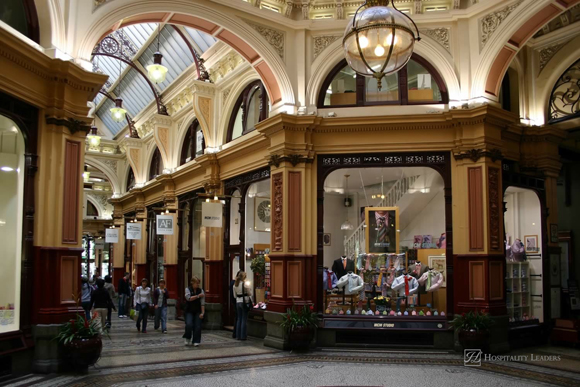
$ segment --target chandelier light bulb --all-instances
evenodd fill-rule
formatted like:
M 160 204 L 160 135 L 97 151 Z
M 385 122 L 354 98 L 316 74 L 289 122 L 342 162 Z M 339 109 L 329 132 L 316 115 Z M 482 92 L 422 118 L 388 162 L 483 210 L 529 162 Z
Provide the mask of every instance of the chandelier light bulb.
M 385 50 L 381 45 L 377 45 L 375 48 L 374 52 L 376 56 L 381 57 L 385 54 Z
M 120 98 L 116 98 L 118 99 L 115 99 L 115 107 L 110 109 L 112 116 L 113 121 L 117 122 L 121 122 L 125 120 L 126 112 L 127 112 L 123 107 L 122 102 L 124 101 Z
M 159 51 L 154 54 L 154 64 L 147 66 L 148 78 L 153 82 L 157 84 L 165 81 L 168 70 L 165 66 L 162 65 L 162 55 Z
M 369 43 L 368 39 L 364 36 L 360 36 L 358 39 L 359 44 L 362 49 L 368 47 Z
M 89 134 L 87 137 L 89 141 L 90 146 L 93 147 L 99 147 L 101 138 L 102 137 L 98 136 L 98 131 L 97 127 L 93 126 L 92 126 Z

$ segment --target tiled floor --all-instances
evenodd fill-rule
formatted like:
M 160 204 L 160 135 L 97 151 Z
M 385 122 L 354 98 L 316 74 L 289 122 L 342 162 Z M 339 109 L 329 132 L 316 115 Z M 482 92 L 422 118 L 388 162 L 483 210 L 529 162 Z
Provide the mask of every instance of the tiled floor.
M 204 331 L 200 348 L 183 346 L 183 323 L 179 321 L 170 322 L 167 335 L 149 328 L 147 334 L 138 334 L 133 321 L 115 319 L 109 339 L 105 337 L 102 357 L 96 367 L 92 367 L 87 375 L 30 375 L 11 382 L 13 386 L 215 386 L 237 387 L 286 386 L 412 386 L 536 386 L 543 385 L 580 386 L 580 351 L 556 347 L 547 347 L 522 350 L 513 354 L 561 355 L 560 362 L 485 362 L 479 367 L 464 367 L 462 354 L 443 351 L 373 351 L 328 349 L 299 354 L 265 348 L 261 340 L 253 339 L 243 342 L 232 339 L 230 331 Z

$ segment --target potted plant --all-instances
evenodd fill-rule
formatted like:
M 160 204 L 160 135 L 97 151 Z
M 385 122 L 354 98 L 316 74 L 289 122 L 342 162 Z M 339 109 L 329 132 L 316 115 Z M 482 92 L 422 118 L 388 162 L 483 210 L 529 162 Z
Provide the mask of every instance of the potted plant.
M 255 277 L 255 282 L 256 286 L 255 293 L 255 299 L 256 303 L 263 302 L 265 301 L 265 292 L 264 288 L 265 272 L 266 271 L 265 266 L 266 261 L 264 255 L 259 255 L 252 259 L 250 267 Z
M 305 305 L 297 311 L 294 306 L 285 313 L 283 322 L 281 324 L 281 328 L 287 332 L 288 336 L 288 340 L 292 349 L 308 349 L 309 346 L 314 336 L 318 320 L 312 305 Z
M 476 312 L 470 311 L 456 316 L 451 322 L 456 332 L 458 332 L 458 338 L 460 343 L 464 349 L 477 349 L 486 350 L 489 338 L 489 329 L 493 322 L 491 318 L 487 313 L 475 311 Z
M 76 369 L 85 369 L 89 366 L 93 365 L 99 360 L 102 349 L 102 341 L 98 326 L 96 322 L 97 315 L 95 314 L 90 322 L 78 313 L 74 319 L 71 319 L 62 326 L 59 333 L 55 339 L 59 341 L 63 346 L 65 359 Z
M 382 312 L 387 311 L 388 311 L 390 304 L 390 298 L 385 296 L 378 296 L 373 298 L 373 300 L 376 306 L 376 311 Z

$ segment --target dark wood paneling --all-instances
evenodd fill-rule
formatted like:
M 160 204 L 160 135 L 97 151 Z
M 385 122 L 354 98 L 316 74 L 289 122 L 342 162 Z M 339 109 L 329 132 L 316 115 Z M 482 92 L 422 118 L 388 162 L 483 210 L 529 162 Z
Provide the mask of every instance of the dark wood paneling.
M 501 220 L 500 218 L 501 214 L 500 210 L 501 206 L 500 191 L 501 193 L 500 182 L 500 168 L 488 167 L 488 202 L 489 224 L 488 228 L 489 236 L 489 246 L 490 250 L 496 252 L 503 251 L 503 247 L 501 233 Z
M 271 239 L 273 248 L 272 251 L 283 251 L 283 173 L 280 172 L 272 175 L 272 188 L 273 186 L 272 199 L 272 232 Z
M 62 212 L 62 243 L 69 244 L 78 244 L 79 203 L 80 183 L 81 172 L 80 157 L 81 144 L 78 142 L 66 140 L 65 146 L 64 171 L 63 214 Z
M 302 231 L 301 222 L 302 209 L 301 196 L 302 192 L 301 181 L 301 172 L 297 171 L 290 171 L 288 177 L 288 196 L 289 194 L 288 203 L 288 251 L 301 251 L 301 229 Z
M 484 230 L 483 207 L 483 196 L 482 187 L 483 183 L 482 178 L 482 166 L 478 167 L 472 167 L 468 168 L 468 194 L 469 230 L 469 241 L 470 251 L 484 250 Z

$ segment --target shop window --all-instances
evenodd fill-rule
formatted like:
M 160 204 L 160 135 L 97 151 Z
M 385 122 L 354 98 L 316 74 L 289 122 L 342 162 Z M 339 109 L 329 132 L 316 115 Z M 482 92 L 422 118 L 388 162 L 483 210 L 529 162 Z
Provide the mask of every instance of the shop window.
M 322 281 L 324 314 L 354 318 L 363 314 L 386 317 L 395 314 L 406 315 L 418 318 L 444 316 L 447 312 L 447 290 L 444 181 L 440 174 L 433 169 L 424 167 L 395 167 L 391 168 L 366 168 L 338 169 L 329 174 L 324 183 L 323 222 L 323 276 Z M 348 176 L 356 176 L 356 181 L 348 182 Z
M 205 147 L 205 141 L 202 130 L 197 120 L 194 120 L 188 129 L 183 143 L 181 152 L 180 161 L 180 166 L 194 159 L 199 156 L 203 155 Z
M 3 289 L 0 293 L 0 333 L 14 331 L 19 329 L 20 303 L 20 272 L 22 259 L 21 255 L 22 249 L 23 213 L 24 187 L 24 138 L 18 126 L 11 120 L 0 115 L 0 177 L 0 230 L 0 243 L 2 247 L 0 279 Z
M 136 183 L 135 176 L 132 168 L 130 166 L 126 184 L 126 192 L 130 191 L 135 185 Z
M 156 147 L 156 148 L 153 154 L 149 170 L 149 180 L 152 180 L 163 173 L 163 163 L 159 148 Z
M 240 95 L 234 106 L 233 112 L 230 118 L 227 137 L 227 142 L 231 141 L 244 135 L 254 130 L 255 125 L 268 117 L 269 103 L 268 97 L 266 91 L 262 82 L 258 80 L 249 84 Z
M 543 262 L 541 208 L 540 201 L 536 193 L 532 190 L 514 187 L 508 187 L 505 192 L 504 199 L 506 210 L 504 214 L 506 254 L 506 305 L 508 310 L 509 320 L 512 325 L 532 324 L 544 321 L 543 294 L 543 281 L 548 280 L 543 278 L 542 262 Z M 559 271 L 556 267 L 557 284 L 560 282 Z
M 378 91 L 377 79 L 359 76 L 347 65 L 346 60 L 341 61 L 331 72 L 323 84 L 318 102 L 318 107 L 348 107 L 378 105 L 442 104 L 448 103 L 448 93 L 442 78 L 429 63 L 414 53 L 412 59 L 398 72 L 387 76 L 382 79 L 382 88 Z
M 99 215 L 99 213 L 97 209 L 94 204 L 87 200 L 87 207 L 86 216 L 89 217 L 98 217 Z

